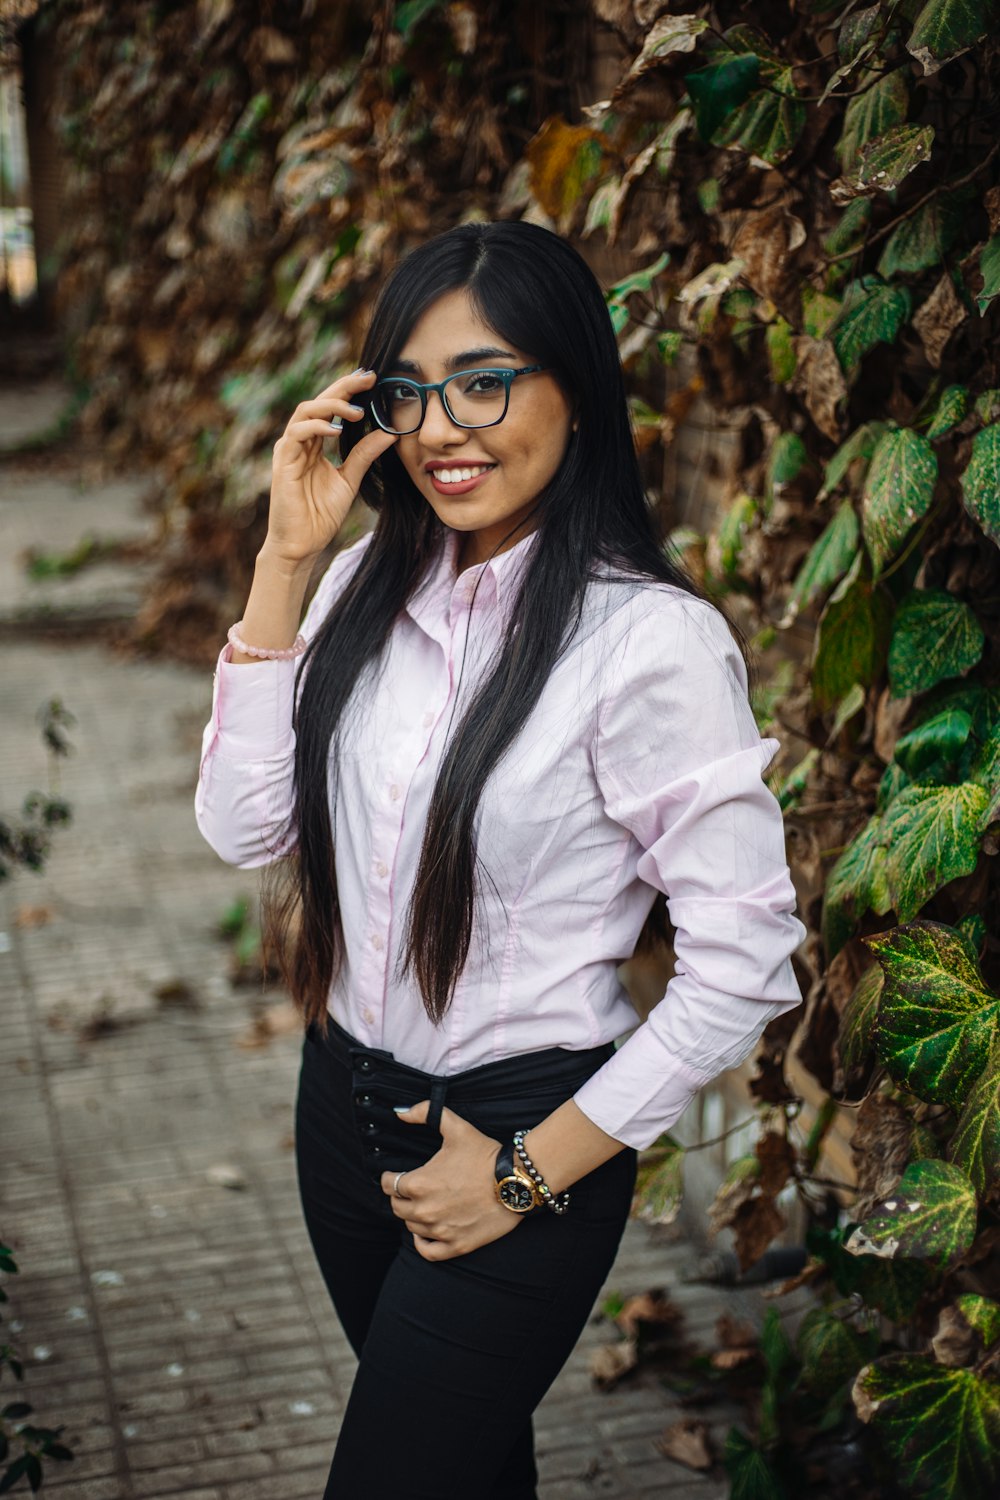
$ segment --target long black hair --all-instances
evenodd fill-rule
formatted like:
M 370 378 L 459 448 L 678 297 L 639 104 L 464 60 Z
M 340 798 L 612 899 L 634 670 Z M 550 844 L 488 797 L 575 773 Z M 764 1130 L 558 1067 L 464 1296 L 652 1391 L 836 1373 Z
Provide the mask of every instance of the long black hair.
M 572 401 L 576 423 L 560 467 L 535 506 L 538 531 L 501 648 L 445 748 L 427 818 L 401 959 L 419 986 L 427 1013 L 436 1023 L 446 1013 L 468 953 L 476 909 L 475 817 L 485 782 L 531 714 L 580 617 L 585 590 L 597 564 L 695 592 L 694 584 L 666 556 L 656 536 L 638 468 L 616 339 L 599 285 L 583 258 L 558 235 L 525 222 L 490 222 L 459 225 L 411 252 L 400 262 L 379 293 L 360 361 L 367 369 L 390 369 L 419 317 L 444 293 L 464 288 L 476 312 L 501 338 L 553 372 Z M 444 528 L 391 448 L 369 470 L 361 491 L 378 516 L 373 536 L 349 585 L 311 641 L 298 675 L 291 880 L 281 901 L 269 901 L 270 915 L 285 941 L 294 907 L 300 907 L 294 954 L 285 971 L 307 1022 L 325 1015 L 328 991 L 343 956 L 344 940 L 335 868 L 329 789 L 331 755 L 335 778 L 338 731 L 359 677 L 378 663 L 400 611 L 444 544 Z M 360 423 L 345 428 L 341 444 L 347 452 L 365 429 Z

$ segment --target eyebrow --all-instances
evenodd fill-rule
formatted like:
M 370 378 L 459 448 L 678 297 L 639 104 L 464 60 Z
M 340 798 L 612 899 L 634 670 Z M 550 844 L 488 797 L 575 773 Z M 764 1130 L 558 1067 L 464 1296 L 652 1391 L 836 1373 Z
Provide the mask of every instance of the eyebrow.
M 492 346 L 484 346 L 464 351 L 453 356 L 445 362 L 445 367 L 453 372 L 473 367 L 485 360 L 506 359 L 516 363 L 516 357 L 511 351 Z M 420 367 L 416 362 L 408 360 L 396 360 L 391 367 L 396 371 L 416 375 L 420 373 Z

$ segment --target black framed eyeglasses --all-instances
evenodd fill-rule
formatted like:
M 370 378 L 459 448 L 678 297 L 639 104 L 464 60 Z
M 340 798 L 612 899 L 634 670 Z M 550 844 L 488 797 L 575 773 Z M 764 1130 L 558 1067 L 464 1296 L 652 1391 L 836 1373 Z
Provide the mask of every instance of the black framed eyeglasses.
M 417 431 L 424 420 L 429 392 L 437 392 L 451 421 L 457 426 L 471 429 L 491 426 L 502 422 L 507 412 L 512 381 L 518 377 L 542 371 L 547 367 L 534 365 L 518 368 L 488 368 L 460 371 L 437 383 L 422 383 L 405 376 L 390 376 L 378 380 L 371 393 L 371 413 L 378 425 L 387 432 L 406 436 Z

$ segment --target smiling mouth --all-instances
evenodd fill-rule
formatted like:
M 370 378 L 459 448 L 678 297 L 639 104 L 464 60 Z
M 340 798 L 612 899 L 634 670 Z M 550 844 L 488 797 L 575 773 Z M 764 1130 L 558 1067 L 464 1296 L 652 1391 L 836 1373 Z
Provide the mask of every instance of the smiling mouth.
M 469 481 L 491 471 L 496 466 L 492 464 L 445 467 L 438 467 L 428 470 L 431 478 L 439 483 L 451 484 Z

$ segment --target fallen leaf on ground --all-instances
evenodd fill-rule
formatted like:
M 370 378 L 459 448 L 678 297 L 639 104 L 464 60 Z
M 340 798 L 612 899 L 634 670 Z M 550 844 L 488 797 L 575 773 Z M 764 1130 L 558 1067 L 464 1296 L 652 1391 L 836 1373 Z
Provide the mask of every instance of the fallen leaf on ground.
M 16 927 L 23 929 L 28 929 L 48 924 L 55 917 L 55 912 L 52 907 L 45 905 L 37 905 L 23 904 L 15 909 L 13 921 Z
M 706 1470 L 712 1466 L 713 1457 L 709 1443 L 707 1426 L 702 1422 L 691 1419 L 683 1419 L 667 1429 L 656 1444 L 665 1457 L 695 1470 Z
M 600 1389 L 610 1390 L 637 1365 L 637 1353 L 635 1340 L 625 1340 L 616 1343 L 599 1346 L 592 1354 L 589 1363 L 589 1372 L 592 1380 Z

